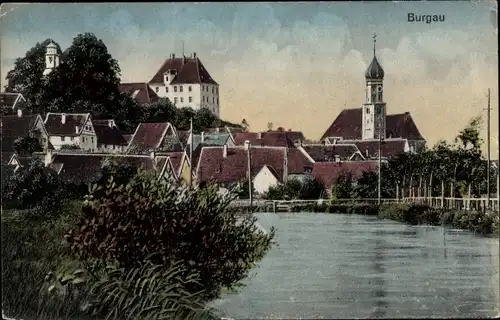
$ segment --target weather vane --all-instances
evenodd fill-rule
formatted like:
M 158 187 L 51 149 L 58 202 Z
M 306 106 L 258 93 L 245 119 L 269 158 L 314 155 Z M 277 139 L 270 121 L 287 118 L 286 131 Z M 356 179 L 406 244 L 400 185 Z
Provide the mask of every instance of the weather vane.
M 377 37 L 376 33 L 374 33 L 373 38 L 374 43 L 373 46 L 373 50 L 375 56 L 375 51 L 376 39 L 376 35 Z

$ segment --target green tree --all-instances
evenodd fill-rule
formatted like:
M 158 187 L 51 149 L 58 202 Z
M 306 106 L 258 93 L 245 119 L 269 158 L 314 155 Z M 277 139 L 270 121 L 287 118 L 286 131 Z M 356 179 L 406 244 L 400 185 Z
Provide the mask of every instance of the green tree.
M 10 92 L 21 93 L 27 101 L 26 109 L 33 113 L 40 112 L 39 106 L 44 104 L 43 97 L 44 88 L 45 88 L 43 73 L 46 67 L 45 58 L 46 48 L 52 41 L 57 47 L 59 54 L 61 54 L 61 49 L 59 45 L 51 39 L 47 39 L 38 43 L 32 48 L 26 52 L 25 56 L 21 58 L 17 58 L 14 64 L 14 68 L 7 73 L 6 79 L 8 82 L 5 88 L 5 92 Z
M 22 137 L 15 140 L 13 146 L 15 151 L 20 155 L 30 155 L 34 152 L 39 152 L 43 151 L 43 149 L 40 143 L 38 138 L 33 136 L 25 136 L 27 137 Z
M 311 177 L 304 180 L 294 178 L 288 179 L 286 183 L 271 187 L 269 189 L 262 197 L 269 200 L 306 200 L 319 199 L 324 195 L 325 191 L 323 186 Z
M 343 171 L 338 177 L 335 184 L 332 187 L 332 198 L 337 199 L 350 199 L 353 194 L 353 185 L 355 181 L 351 172 L 347 171 Z
M 222 288 L 232 288 L 247 275 L 250 268 L 263 257 L 271 245 L 271 241 L 274 236 L 274 229 L 267 235 L 258 232 L 255 217 L 249 215 L 240 224 L 234 215 L 227 212 L 227 208 L 233 198 L 220 195 L 216 187 L 208 187 L 201 189 L 184 188 L 166 180 L 159 180 L 144 172 L 140 172 L 125 185 L 116 183 L 111 178 L 103 187 L 94 186 L 86 198 L 82 215 L 72 230 L 68 233 L 67 238 L 77 256 L 84 261 L 100 261 L 106 265 L 115 262 L 125 269 L 136 267 L 145 262 L 149 262 L 167 267 L 174 261 L 181 261 L 186 271 L 185 276 L 195 273 L 200 275 L 200 284 L 187 288 L 192 293 L 205 289 L 205 296 L 207 300 L 219 297 Z

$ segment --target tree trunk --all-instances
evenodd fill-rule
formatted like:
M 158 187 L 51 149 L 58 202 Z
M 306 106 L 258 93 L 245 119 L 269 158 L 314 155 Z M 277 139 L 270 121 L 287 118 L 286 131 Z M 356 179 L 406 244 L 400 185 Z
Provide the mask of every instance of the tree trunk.
M 406 196 L 405 189 L 406 175 L 403 175 L 403 179 L 401 188 L 402 198 L 404 198 Z
M 422 183 L 422 175 L 420 175 L 419 180 L 419 185 L 417 193 L 417 195 L 419 198 L 423 196 L 421 195 Z M 425 195 L 424 196 L 425 198 Z
M 399 186 L 398 182 L 395 183 L 396 191 L 396 199 L 399 200 Z
M 429 182 L 429 190 L 428 195 L 431 199 L 432 197 L 432 188 L 433 184 L 432 186 L 433 180 L 433 172 L 431 171 Z
M 445 187 L 445 183 L 443 179 L 441 182 L 441 208 L 444 208 L 444 197 Z
M 473 184 L 469 183 L 468 188 L 468 196 L 467 205 L 467 209 L 470 210 L 471 204 L 471 185 Z
M 409 197 L 413 199 L 414 198 L 413 185 L 413 175 L 411 175 L 410 178 L 409 194 Z
M 426 195 L 427 187 L 427 179 L 424 179 L 423 184 L 424 182 L 424 201 L 423 199 L 424 204 L 427 204 L 427 193 Z

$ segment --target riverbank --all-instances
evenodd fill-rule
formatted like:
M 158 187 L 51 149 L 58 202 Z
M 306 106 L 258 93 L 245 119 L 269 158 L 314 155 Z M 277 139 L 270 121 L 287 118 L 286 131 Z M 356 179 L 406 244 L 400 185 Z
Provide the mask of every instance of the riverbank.
M 323 202 L 297 206 L 291 206 L 290 212 L 311 212 L 353 214 L 368 215 L 377 216 L 381 219 L 388 219 L 413 225 L 426 225 L 450 227 L 470 231 L 483 236 L 492 236 L 499 237 L 499 218 L 497 212 L 484 212 L 464 210 L 437 209 L 426 205 L 402 203 L 387 203 L 379 205 L 375 204 L 358 203 L 330 203 L 328 200 Z

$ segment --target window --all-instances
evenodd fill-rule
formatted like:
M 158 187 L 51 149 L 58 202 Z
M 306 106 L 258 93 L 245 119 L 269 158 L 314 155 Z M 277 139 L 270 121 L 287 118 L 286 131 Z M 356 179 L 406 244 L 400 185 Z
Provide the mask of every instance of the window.
M 85 142 L 86 141 L 84 135 L 82 138 L 82 142 Z
M 70 137 L 70 141 L 74 141 L 74 137 Z
M 214 87 L 212 87 L 212 93 L 214 93 Z
M 212 97 L 212 103 L 215 103 L 215 97 Z
M 219 105 L 219 97 L 217 97 L 217 105 Z
M 65 140 L 65 136 L 61 136 L 61 141 L 64 142 Z
M 165 80 L 167 83 L 169 79 L 168 76 L 165 76 Z
M 94 140 L 94 137 L 91 137 L 91 141 L 93 144 Z
M 216 93 L 218 94 L 219 93 L 218 88 L 217 86 L 216 88 Z
M 183 103 L 183 97 L 180 97 L 180 102 Z
M 366 109 L 366 113 L 369 114 L 370 114 L 370 109 L 368 106 Z
M 157 94 L 159 91 L 159 87 L 156 87 L 155 90 Z
M 192 102 L 192 98 L 191 95 L 188 99 L 189 102 Z
M 178 98 L 176 97 L 174 97 L 174 104 L 176 104 L 178 100 Z
M 180 92 L 183 92 L 183 86 L 180 86 L 179 88 Z
M 188 91 L 191 92 L 192 90 L 192 86 L 188 86 Z
M 174 92 L 177 92 L 177 86 L 174 86 Z
M 46 138 L 42 138 L 42 143 L 45 143 L 46 142 Z
M 165 87 L 165 92 L 168 93 L 169 92 L 169 88 L 167 87 Z

